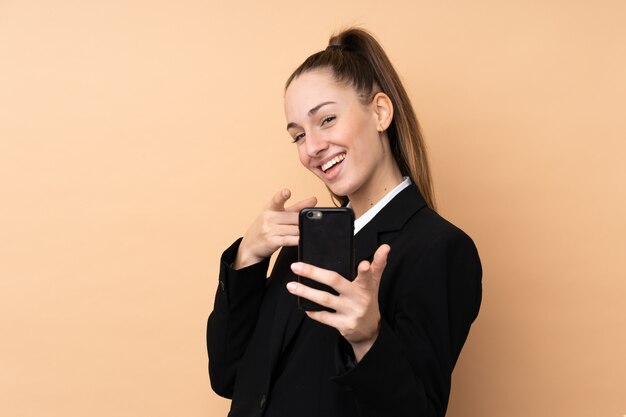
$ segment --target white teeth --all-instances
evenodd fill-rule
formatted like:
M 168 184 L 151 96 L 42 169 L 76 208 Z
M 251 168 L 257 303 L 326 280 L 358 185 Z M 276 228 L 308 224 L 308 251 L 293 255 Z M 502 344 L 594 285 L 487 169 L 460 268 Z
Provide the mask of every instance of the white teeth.
M 321 166 L 322 171 L 326 172 L 329 169 L 336 164 L 344 160 L 345 158 L 345 154 L 340 154 L 335 157 Z

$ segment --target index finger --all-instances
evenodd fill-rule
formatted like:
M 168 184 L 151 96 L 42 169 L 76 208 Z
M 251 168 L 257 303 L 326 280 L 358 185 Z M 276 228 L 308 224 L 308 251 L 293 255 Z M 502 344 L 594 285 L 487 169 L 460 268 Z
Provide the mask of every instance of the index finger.
M 269 210 L 276 211 L 284 211 L 284 205 L 289 198 L 290 198 L 291 194 L 290 189 L 284 188 L 275 194 L 270 201 L 267 207 Z
M 304 208 L 313 207 L 317 204 L 317 200 L 316 197 L 312 197 L 305 199 L 298 202 L 286 208 L 285 210 L 291 212 L 299 212 Z
M 300 276 L 308 278 L 331 287 L 339 293 L 345 292 L 345 287 L 351 283 L 337 272 L 302 262 L 296 262 L 291 264 L 291 268 L 293 272 Z

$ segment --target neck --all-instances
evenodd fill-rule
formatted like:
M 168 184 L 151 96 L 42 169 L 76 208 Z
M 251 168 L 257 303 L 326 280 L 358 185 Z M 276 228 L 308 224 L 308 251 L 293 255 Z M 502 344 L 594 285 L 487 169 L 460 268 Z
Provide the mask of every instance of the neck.
M 368 185 L 363 187 L 357 192 L 349 196 L 350 203 L 357 219 L 379 201 L 396 186 L 401 183 L 403 178 L 397 164 L 393 163 L 388 169 L 378 172 L 376 178 L 373 178 Z

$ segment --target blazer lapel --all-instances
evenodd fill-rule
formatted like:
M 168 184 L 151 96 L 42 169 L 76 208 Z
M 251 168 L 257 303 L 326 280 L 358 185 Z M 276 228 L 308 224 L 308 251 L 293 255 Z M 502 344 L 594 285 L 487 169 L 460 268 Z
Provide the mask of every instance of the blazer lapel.
M 376 249 L 383 243 L 390 243 L 396 233 L 400 231 L 408 220 L 418 211 L 426 206 L 425 202 L 414 183 L 403 190 L 393 199 L 367 224 L 359 231 L 355 237 L 355 261 L 357 264 L 364 259 L 371 260 Z

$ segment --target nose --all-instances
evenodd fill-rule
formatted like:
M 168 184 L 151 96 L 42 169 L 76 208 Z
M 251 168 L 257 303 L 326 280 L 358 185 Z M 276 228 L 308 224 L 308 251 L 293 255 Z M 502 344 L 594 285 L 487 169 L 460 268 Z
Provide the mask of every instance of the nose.
M 305 144 L 307 155 L 310 157 L 318 157 L 322 152 L 328 148 L 328 143 L 322 136 L 315 133 L 308 133 L 305 140 Z

